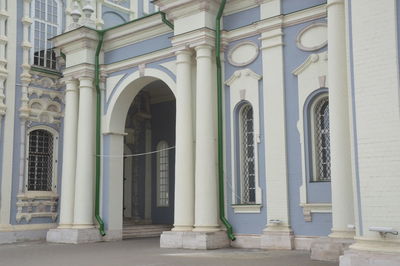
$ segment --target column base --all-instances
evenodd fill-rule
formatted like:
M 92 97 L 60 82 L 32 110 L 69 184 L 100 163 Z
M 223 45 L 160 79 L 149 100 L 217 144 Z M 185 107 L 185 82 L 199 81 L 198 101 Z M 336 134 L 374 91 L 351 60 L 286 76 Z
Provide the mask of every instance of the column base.
M 160 240 L 160 248 L 172 248 L 195 249 L 200 249 L 204 250 L 224 248 L 230 246 L 230 241 L 225 231 L 211 232 L 186 232 L 170 231 L 166 231 L 161 234 Z
M 87 243 L 98 242 L 103 241 L 103 237 L 99 233 L 98 229 L 94 228 L 87 228 L 83 229 L 73 228 L 60 229 L 50 229 L 47 234 L 46 241 L 54 243 L 73 243 L 71 244 Z
M 268 229 L 264 230 L 263 235 L 261 235 L 261 249 L 277 249 L 292 250 L 294 247 L 294 236 L 293 232 L 289 229 L 281 230 L 271 230 L 267 228 Z
M 185 231 L 186 232 L 191 232 L 193 230 L 193 226 L 188 226 L 174 225 L 174 227 L 170 230 L 172 231 L 181 232 Z
M 310 248 L 311 252 L 311 256 L 310 256 L 312 260 L 327 261 L 338 262 L 341 255 L 343 255 L 344 251 L 348 249 L 350 245 L 354 243 L 354 239 L 348 238 L 337 238 L 327 237 L 325 238 L 320 238 L 313 241 Z
M 358 265 L 367 266 L 400 266 L 400 253 L 393 253 L 373 252 L 354 250 L 345 251 L 343 256 L 340 257 L 340 266 L 360 266 Z

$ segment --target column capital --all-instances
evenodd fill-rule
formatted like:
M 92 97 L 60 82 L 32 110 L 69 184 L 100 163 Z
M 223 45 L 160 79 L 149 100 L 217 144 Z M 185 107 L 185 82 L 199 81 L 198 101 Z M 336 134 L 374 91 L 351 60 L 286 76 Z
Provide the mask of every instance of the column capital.
M 213 56 L 212 51 L 213 51 L 213 47 L 209 45 L 203 44 L 195 47 L 194 48 L 196 52 L 196 59 L 203 58 L 211 58 Z
M 175 52 L 176 58 L 176 64 L 190 64 L 192 62 L 192 58 L 193 52 L 191 50 L 187 49 L 185 50 L 180 50 Z
M 93 84 L 94 80 L 94 77 L 88 76 L 84 75 L 86 76 L 82 76 L 78 77 L 79 81 L 79 87 L 80 89 L 85 88 L 93 89 L 94 88 Z
M 327 3 L 326 7 L 327 9 L 332 6 L 335 5 L 344 5 L 344 0 L 328 0 Z

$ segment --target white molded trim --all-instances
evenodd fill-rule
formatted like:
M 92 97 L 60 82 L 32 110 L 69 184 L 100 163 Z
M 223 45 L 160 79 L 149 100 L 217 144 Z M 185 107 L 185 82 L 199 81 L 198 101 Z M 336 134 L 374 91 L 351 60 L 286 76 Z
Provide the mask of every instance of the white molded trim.
M 234 213 L 260 213 L 261 211 L 262 205 L 260 204 L 252 204 L 244 205 L 238 204 L 234 204 L 230 206 L 234 209 Z
M 135 90 L 135 92 L 131 91 L 129 93 L 138 93 L 143 87 L 151 82 L 156 80 L 160 80 L 164 82 L 169 88 L 175 96 L 176 94 L 176 83 L 169 75 L 162 71 L 157 69 L 151 68 L 145 68 L 143 77 L 140 76 L 140 71 L 136 71 L 125 78 L 117 87 L 113 89 L 115 91 L 112 95 L 109 101 L 107 112 L 103 117 L 104 120 L 102 124 L 104 125 L 102 131 L 104 135 L 107 132 L 123 132 L 125 129 L 125 123 L 120 121 L 113 121 L 114 112 L 118 112 L 122 111 L 121 108 L 129 108 L 130 104 L 126 106 L 117 106 L 117 103 L 120 98 L 121 94 L 125 92 L 128 86 L 132 85 L 134 82 L 138 82 L 134 88 L 129 88 Z M 119 120 L 120 118 L 116 119 Z
M 329 205 L 328 203 L 308 203 L 307 180 L 310 178 L 307 171 L 308 155 L 306 148 L 307 144 L 310 145 L 312 144 L 307 142 L 309 137 L 304 135 L 307 130 L 305 127 L 305 110 L 307 110 L 309 97 L 319 90 L 328 87 L 326 83 L 328 72 L 327 52 L 322 52 L 324 53 L 310 55 L 303 63 L 292 72 L 298 79 L 298 107 L 299 119 L 297 123 L 297 128 L 300 136 L 302 173 L 302 184 L 300 187 L 300 204 L 303 208 L 304 217 L 306 221 L 311 221 L 311 213 L 322 209 L 321 205 L 325 207 Z M 313 102 L 309 103 L 313 105 Z
M 312 221 L 312 213 L 332 213 L 332 204 L 328 203 L 301 203 L 300 205 L 303 209 L 303 213 L 305 221 L 310 222 Z
M 229 63 L 235 66 L 244 66 L 248 65 L 254 61 L 257 57 L 259 54 L 259 49 L 258 45 L 251 41 L 244 41 L 237 44 L 233 47 L 230 50 L 228 54 L 228 59 Z M 252 46 L 253 49 L 254 47 L 254 54 L 249 57 L 246 61 L 241 62 L 237 62 L 233 59 L 233 55 L 239 51 L 237 50 L 244 46 L 250 46 L 248 45 Z
M 305 46 L 302 42 L 302 38 L 304 34 L 310 31 L 315 28 L 322 27 L 326 27 L 327 29 L 327 23 L 323 23 L 319 22 L 318 23 L 314 23 L 306 27 L 299 32 L 296 38 L 296 42 L 297 46 L 300 50 L 307 51 L 314 51 L 320 49 L 324 47 L 328 44 L 328 40 L 327 39 L 323 42 L 314 46 L 309 47 Z
M 229 113 L 231 124 L 231 144 L 232 150 L 231 155 L 232 169 L 231 167 L 232 175 L 231 181 L 232 183 L 232 202 L 236 202 L 235 192 L 238 185 L 236 181 L 238 180 L 237 171 L 238 163 L 235 159 L 237 154 L 237 145 L 235 136 L 237 135 L 235 124 L 237 111 L 237 107 L 242 103 L 246 102 L 252 106 L 254 123 L 254 137 L 255 171 L 256 204 L 261 204 L 262 200 L 262 191 L 259 182 L 259 169 L 258 164 L 259 156 L 258 154 L 259 150 L 258 145 L 260 142 L 260 123 L 259 90 L 259 80 L 263 77 L 249 69 L 243 69 L 237 71 L 224 83 L 230 87 L 230 115 Z

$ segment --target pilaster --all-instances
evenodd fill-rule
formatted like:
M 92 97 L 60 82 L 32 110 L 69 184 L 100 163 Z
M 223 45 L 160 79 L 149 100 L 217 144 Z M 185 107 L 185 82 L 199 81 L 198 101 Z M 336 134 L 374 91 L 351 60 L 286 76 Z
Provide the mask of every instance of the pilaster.
M 13 161 L 14 130 L 15 104 L 16 91 L 15 87 L 16 81 L 16 76 L 15 71 L 3 71 L 6 69 L 16 70 L 16 58 L 11 56 L 6 59 L 4 55 L 8 54 L 12 55 L 17 53 L 17 38 L 16 34 L 17 30 L 17 1 L 9 1 L 6 10 L 6 4 L 5 0 L 0 0 L 0 19 L 2 23 L 0 27 L 0 37 L 1 41 L 0 46 L 0 59 L 0 70 L 3 80 L 0 84 L 2 88 L 0 88 L 0 105 L 2 116 L 5 115 L 4 120 L 4 127 L 8 130 L 4 130 L 3 139 L 1 147 L 3 154 L 7 154 L 2 159 L 1 179 L 0 220 L 0 230 L 10 223 L 10 217 L 12 182 Z M 4 98 L 7 101 L 4 103 Z M 4 114 L 7 110 L 7 115 Z
M 262 43 L 263 77 L 265 112 L 265 118 L 264 125 L 266 125 L 265 138 L 266 162 L 266 193 L 267 197 L 266 201 L 268 213 L 267 224 L 261 239 L 261 247 L 268 249 L 292 249 L 294 245 L 294 236 L 290 227 L 289 216 L 288 187 L 287 157 L 286 136 L 286 115 L 284 73 L 283 48 L 283 32 L 281 28 L 262 33 L 261 38 Z
M 397 1 L 391 0 L 384 3 L 372 2 L 366 3 L 361 0 L 345 1 L 347 11 L 349 71 L 349 86 L 351 109 L 351 120 L 354 132 L 352 137 L 354 166 L 354 192 L 356 215 L 356 233 L 355 241 L 340 259 L 340 265 L 345 266 L 366 265 L 364 266 L 400 265 L 400 217 L 399 213 L 400 203 L 398 199 L 400 184 L 399 174 L 400 170 L 400 139 L 398 133 L 400 129 L 399 112 L 400 108 L 399 87 L 399 65 L 398 26 L 399 14 Z

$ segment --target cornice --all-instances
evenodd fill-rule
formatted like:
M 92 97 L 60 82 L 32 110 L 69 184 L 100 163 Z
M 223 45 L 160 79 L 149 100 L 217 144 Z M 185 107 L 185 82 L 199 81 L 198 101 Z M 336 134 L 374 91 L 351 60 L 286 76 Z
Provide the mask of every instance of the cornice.
M 136 23 L 130 23 L 116 28 L 106 32 L 104 39 L 104 48 L 103 48 L 105 52 L 119 48 L 128 45 L 161 35 L 165 34 L 172 31 L 169 27 L 164 24 L 159 16 L 151 16 L 141 20 Z
M 228 42 L 230 42 L 241 39 L 259 34 L 276 29 L 281 28 L 287 27 L 295 25 L 306 22 L 312 21 L 316 19 L 325 18 L 327 15 L 326 5 L 322 5 L 303 10 L 286 15 L 281 15 L 259 21 L 250 25 L 244 27 L 229 31 L 224 31 L 222 37 Z
M 189 32 L 174 36 L 171 41 L 174 47 L 179 50 L 183 47 L 193 48 L 200 45 L 207 45 L 214 46 L 215 44 L 215 31 L 211 29 L 207 28 L 203 28 L 201 29 Z
M 253 8 L 259 6 L 264 3 L 271 1 L 272 0 L 231 0 L 229 1 L 228 1 L 224 10 L 224 16 L 228 15 L 242 11 Z
M 95 70 L 94 65 L 85 63 L 84 63 L 82 64 L 81 64 L 73 66 L 67 68 L 63 71 L 63 75 L 66 79 L 68 77 L 72 78 L 77 79 L 80 77 L 89 77 L 93 78 L 94 76 Z
M 165 49 L 161 50 L 148 54 L 147 54 L 133 58 L 131 58 L 121 61 L 107 65 L 103 65 L 101 68 L 101 72 L 105 74 L 108 74 L 132 68 L 138 66 L 142 64 L 145 64 L 167 58 L 174 57 L 175 57 L 175 49 L 172 47 Z
M 203 11 L 207 11 L 213 13 L 217 13 L 221 0 L 157 0 L 153 3 L 160 7 L 160 11 L 167 13 L 169 19 L 173 20 L 184 17 Z
M 93 29 L 85 27 L 81 27 L 74 30 L 72 30 L 57 36 L 51 39 L 53 42 L 54 46 L 61 49 L 63 53 L 67 54 L 72 51 L 76 51 L 78 49 L 86 48 L 95 49 L 97 45 L 98 40 L 98 36 L 97 32 Z

